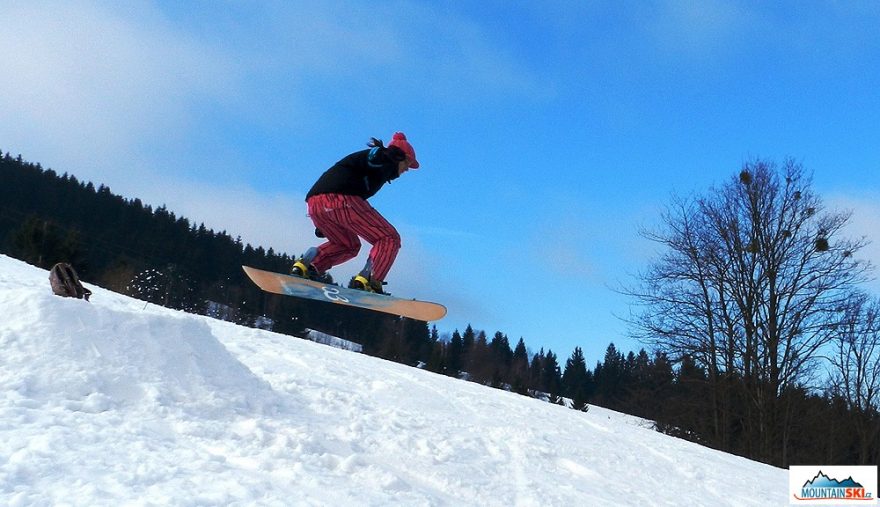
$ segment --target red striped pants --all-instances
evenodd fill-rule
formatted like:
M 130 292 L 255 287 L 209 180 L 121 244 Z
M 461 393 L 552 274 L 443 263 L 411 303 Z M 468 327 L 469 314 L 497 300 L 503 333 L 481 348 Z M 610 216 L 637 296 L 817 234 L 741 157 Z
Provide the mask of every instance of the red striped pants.
M 362 197 L 338 194 L 320 194 L 307 199 L 308 213 L 314 224 L 326 237 L 328 241 L 318 246 L 318 254 L 311 261 L 315 268 L 322 272 L 357 256 L 361 246 L 360 237 L 372 245 L 366 269 L 370 271 L 370 276 L 375 280 L 384 280 L 396 257 L 401 245 L 401 239 L 396 229 Z

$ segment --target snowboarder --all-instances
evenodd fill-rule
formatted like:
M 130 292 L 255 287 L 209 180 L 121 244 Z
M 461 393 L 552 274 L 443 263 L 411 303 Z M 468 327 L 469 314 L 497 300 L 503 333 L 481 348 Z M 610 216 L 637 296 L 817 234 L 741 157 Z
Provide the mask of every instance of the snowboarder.
M 310 249 L 294 263 L 291 271 L 293 275 L 326 282 L 332 281 L 326 270 L 354 258 L 360 250 L 362 238 L 372 245 L 365 267 L 350 280 L 348 287 L 383 294 L 385 279 L 401 247 L 401 239 L 396 229 L 366 201 L 386 184 L 409 170 L 420 167 L 413 148 L 403 132 L 396 132 L 386 148 L 381 140 L 371 137 L 368 149 L 355 152 L 343 158 L 322 174 L 306 196 L 308 214 L 316 228 L 315 232 L 318 237 L 326 238 L 326 242 Z

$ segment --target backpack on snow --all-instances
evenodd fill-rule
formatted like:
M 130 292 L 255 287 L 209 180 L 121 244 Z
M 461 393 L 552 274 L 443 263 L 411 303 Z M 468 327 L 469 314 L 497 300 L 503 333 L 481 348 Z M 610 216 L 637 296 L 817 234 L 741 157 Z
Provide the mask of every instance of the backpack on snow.
M 91 291 L 83 287 L 76 272 L 70 264 L 66 263 L 56 263 L 50 271 L 49 279 L 54 294 L 64 297 L 71 297 L 88 300 L 91 294 Z

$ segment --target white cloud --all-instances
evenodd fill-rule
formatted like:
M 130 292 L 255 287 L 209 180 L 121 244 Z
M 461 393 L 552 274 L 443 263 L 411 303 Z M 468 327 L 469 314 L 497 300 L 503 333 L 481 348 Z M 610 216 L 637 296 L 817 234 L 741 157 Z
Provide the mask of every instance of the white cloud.
M 529 71 L 518 56 L 493 40 L 493 33 L 482 24 L 443 8 L 419 2 L 400 2 L 393 4 L 346 2 L 333 2 L 317 7 L 311 4 L 288 6 L 273 12 L 263 44 L 277 44 L 276 48 L 267 48 L 273 56 L 263 62 L 272 69 L 285 68 L 297 78 L 304 76 L 326 78 L 333 82 L 350 84 L 353 78 L 360 88 L 377 88 L 384 92 L 405 96 L 414 89 L 420 94 L 441 95 L 459 101 L 468 99 L 472 95 L 483 97 L 503 92 L 532 96 L 547 88 L 538 73 Z
M 224 230 L 232 237 L 241 236 L 243 242 L 298 256 L 306 249 L 319 241 L 314 235 L 314 228 L 306 213 L 306 205 L 302 196 L 286 194 L 266 194 L 247 187 L 229 188 L 202 183 L 180 184 L 176 182 L 168 184 L 160 179 L 151 183 L 141 182 L 142 200 L 154 206 L 165 205 L 177 215 L 186 217 L 194 224 L 202 223 L 217 232 Z
M 865 194 L 858 195 L 850 194 L 835 194 L 828 197 L 826 201 L 829 209 L 848 210 L 852 211 L 852 218 L 843 233 L 851 239 L 866 238 L 870 243 L 855 256 L 868 261 L 875 267 L 874 277 L 880 276 L 877 271 L 880 267 L 880 219 L 880 194 L 875 195 Z M 868 284 L 871 288 L 880 295 L 880 280 L 875 280 Z
M 214 166 L 214 160 L 197 160 L 193 154 L 204 141 L 204 133 L 222 124 L 257 126 L 275 134 L 318 124 L 327 128 L 327 102 L 381 89 L 376 108 L 395 98 L 386 93 L 390 81 L 396 82 L 395 93 L 404 98 L 415 90 L 421 95 L 446 94 L 468 101 L 468 90 L 491 93 L 498 88 L 528 93 L 538 89 L 516 57 L 491 44 L 489 35 L 475 23 L 446 11 L 415 3 L 381 6 L 349 2 L 317 7 L 306 2 L 243 7 L 221 3 L 214 12 L 186 13 L 182 21 L 149 2 L 73 2 L 0 3 L 0 18 L 5 21 L 0 37 L 5 69 L 0 76 L 0 148 L 87 179 L 117 187 L 129 173 L 121 165 L 148 166 L 173 178 L 173 171 L 189 171 L 188 167 L 168 167 L 169 158 L 181 165 L 185 156 L 196 170 Z M 233 149 L 240 161 L 248 159 L 247 153 L 225 141 L 230 134 L 214 131 L 217 151 Z M 326 81 L 327 101 L 318 96 L 306 96 L 302 88 Z M 400 17 L 406 17 L 408 29 L 402 31 Z
M 611 217 L 600 215 L 589 209 L 589 205 L 567 192 L 557 192 L 544 194 L 541 201 L 554 204 L 545 210 L 541 216 L 535 216 L 534 220 L 521 224 L 523 237 L 527 239 L 525 257 L 535 270 L 543 276 L 552 276 L 558 279 L 573 279 L 579 282 L 600 283 L 604 275 L 599 268 L 599 257 L 608 247 L 608 239 L 595 232 L 599 229 L 599 222 L 606 223 Z
M 687 57 L 702 61 L 714 60 L 725 54 L 731 45 L 739 44 L 748 39 L 747 32 L 763 25 L 753 12 L 743 8 L 735 3 L 718 0 L 688 0 L 663 2 L 643 7 L 641 14 L 645 19 L 645 25 L 653 36 L 653 44 L 658 50 L 676 58 Z
M 499 90 L 526 95 L 538 87 L 516 56 L 497 47 L 479 24 L 424 4 L 403 2 L 395 7 L 357 3 L 315 4 L 286 2 L 243 7 L 219 3 L 216 12 L 200 12 L 176 19 L 152 2 L 0 2 L 0 47 L 5 58 L 0 78 L 0 148 L 78 178 L 108 185 L 116 193 L 154 206 L 165 205 L 176 214 L 251 243 L 295 255 L 320 242 L 314 235 L 301 193 L 263 191 L 276 175 L 258 175 L 250 157 L 257 151 L 285 152 L 286 147 L 269 138 L 260 146 L 229 142 L 230 137 L 255 125 L 281 137 L 297 126 L 329 121 L 326 106 L 355 93 L 350 84 L 381 87 L 384 100 L 397 100 L 386 93 L 393 77 L 397 94 L 420 93 L 420 100 L 443 93 L 470 99 L 467 89 L 487 95 Z M 430 291 L 454 308 L 469 309 L 479 304 L 437 274 L 448 267 L 438 265 L 437 254 L 423 245 L 420 235 L 451 233 L 414 226 L 404 233 L 404 246 L 389 279 L 391 292 L 417 297 Z M 361 256 L 333 272 L 342 279 L 360 270 L 370 247 L 365 244 Z M 327 83 L 326 96 L 306 97 L 301 86 Z
M 82 168 L 95 172 L 86 176 L 101 179 L 108 165 L 124 163 L 131 153 L 145 151 L 159 140 L 172 140 L 182 137 L 190 126 L 190 112 L 193 102 L 224 95 L 235 78 L 234 66 L 210 50 L 176 31 L 156 12 L 139 4 L 125 3 L 118 6 L 80 2 L 4 3 L 0 10 L 5 27 L 0 33 L 0 42 L 4 55 L 4 71 L 0 77 L 0 107 L 4 112 L 0 133 L 5 149 L 16 149 L 44 162 L 51 161 L 72 169 Z
M 438 93 L 449 93 L 450 88 L 456 93 L 461 93 L 464 88 L 468 93 L 478 96 L 503 92 L 531 97 L 546 95 L 551 87 L 548 82 L 523 64 L 516 55 L 496 44 L 488 32 L 478 24 L 468 20 L 447 16 L 442 21 L 445 30 L 435 33 L 429 42 L 424 40 L 415 54 L 405 55 L 406 58 L 416 58 L 422 61 L 421 69 L 423 86 L 433 89 Z M 438 12 L 426 12 L 417 22 L 427 30 L 432 30 L 438 23 Z

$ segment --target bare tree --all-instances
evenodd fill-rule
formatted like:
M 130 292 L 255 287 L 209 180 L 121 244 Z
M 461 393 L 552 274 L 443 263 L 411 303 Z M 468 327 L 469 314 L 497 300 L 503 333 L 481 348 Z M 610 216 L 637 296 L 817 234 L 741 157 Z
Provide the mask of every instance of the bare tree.
M 663 229 L 642 235 L 664 247 L 662 256 L 640 275 L 640 287 L 625 290 L 641 308 L 632 319 L 636 336 L 675 357 L 692 356 L 708 373 L 715 444 L 725 447 L 731 407 L 730 385 L 737 385 L 748 404 L 748 413 L 742 416 L 755 447 L 748 452 L 767 460 L 785 461 L 786 430 L 785 407 L 777 406 L 783 392 L 806 378 L 823 348 L 831 342 L 852 287 L 865 280 L 869 265 L 854 258 L 865 242 L 839 237 L 851 214 L 824 210 L 801 165 L 789 159 L 781 167 L 761 160 L 746 164 L 738 175 L 701 198 L 675 199 L 663 216 Z
M 848 407 L 855 415 L 853 423 L 859 442 L 859 458 L 860 464 L 876 463 L 880 456 L 871 456 L 871 447 L 880 437 L 880 299 L 871 300 L 867 294 L 859 293 L 853 295 L 845 312 L 844 319 L 836 330 L 836 354 L 831 358 L 832 370 L 832 389 L 846 401 Z

